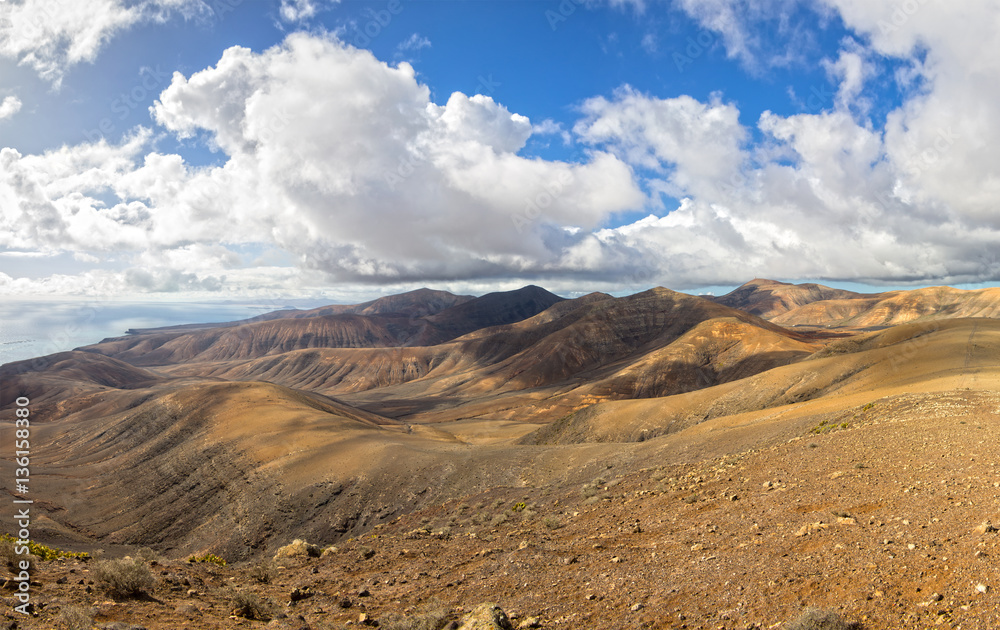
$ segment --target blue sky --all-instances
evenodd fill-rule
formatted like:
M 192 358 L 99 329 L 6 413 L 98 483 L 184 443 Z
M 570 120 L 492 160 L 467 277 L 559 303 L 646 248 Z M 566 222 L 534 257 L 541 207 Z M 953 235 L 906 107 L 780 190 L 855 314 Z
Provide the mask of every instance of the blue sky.
M 927 1 L 857 3 L 852 0 L 393 0 L 162 0 L 128 1 L 10 0 L 0 7 L 0 292 L 13 296 L 118 296 L 132 299 L 357 298 L 429 285 L 470 294 L 536 283 L 566 295 L 597 290 L 625 293 L 658 285 L 689 291 L 719 291 L 758 276 L 875 290 L 934 284 L 989 286 L 998 279 L 996 192 L 1000 120 L 993 107 L 1000 90 L 998 43 L 1000 9 L 987 0 L 965 2 L 959 10 Z

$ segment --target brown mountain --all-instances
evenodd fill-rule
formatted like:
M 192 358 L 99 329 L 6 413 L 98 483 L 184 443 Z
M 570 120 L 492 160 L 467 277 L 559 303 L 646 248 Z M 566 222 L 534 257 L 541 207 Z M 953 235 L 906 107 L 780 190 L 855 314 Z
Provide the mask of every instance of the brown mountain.
M 489 294 L 478 298 L 467 298 L 440 292 L 422 290 L 352 306 L 331 306 L 304 312 L 279 311 L 276 318 L 193 330 L 188 327 L 150 329 L 123 337 L 108 339 L 80 350 L 111 356 L 142 366 L 163 366 L 186 362 L 207 362 L 246 359 L 311 348 L 384 348 L 414 345 L 434 345 L 483 327 L 514 322 L 542 311 L 563 299 L 538 287 L 529 286 L 515 291 Z M 398 309 L 412 308 L 413 312 Z
M 387 296 L 359 304 L 341 306 L 337 305 L 322 307 L 306 311 L 278 311 L 287 317 L 304 318 L 326 315 L 350 314 L 363 315 L 376 315 L 403 314 L 409 317 L 426 317 L 440 312 L 448 308 L 477 299 L 467 295 L 456 295 L 443 291 L 423 288 L 399 294 Z
M 755 279 L 723 296 L 711 298 L 718 303 L 754 314 L 765 319 L 771 319 L 808 304 L 819 301 L 836 300 L 849 300 L 865 297 L 861 294 L 832 288 L 817 284 L 793 284 L 764 279 Z
M 785 325 L 818 325 L 864 328 L 891 326 L 910 322 L 940 319 L 971 317 L 1000 317 L 1000 288 L 989 288 L 969 291 L 945 287 L 932 287 L 907 291 L 895 291 L 869 296 L 860 296 L 850 299 L 836 299 L 816 301 L 772 318 L 773 322 Z

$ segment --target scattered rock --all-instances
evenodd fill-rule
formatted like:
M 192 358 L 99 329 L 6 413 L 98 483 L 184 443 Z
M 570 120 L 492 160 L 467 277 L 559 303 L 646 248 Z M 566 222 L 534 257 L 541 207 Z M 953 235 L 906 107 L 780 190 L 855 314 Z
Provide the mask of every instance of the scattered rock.
M 514 630 L 512 625 L 508 617 L 500 607 L 493 603 L 484 603 L 477 606 L 463 618 L 459 630 Z
M 939 602 L 943 600 L 943 596 L 939 593 L 936 592 L 931 595 L 930 600 L 930 601 L 935 602 Z
M 288 545 L 279 548 L 273 557 L 275 561 L 285 558 L 302 557 L 320 557 L 322 553 L 319 546 L 308 543 L 304 540 L 300 539 L 296 539 Z
M 800 537 L 808 535 L 813 532 L 823 530 L 828 528 L 829 526 L 822 522 L 817 522 L 804 525 L 794 534 L 796 537 Z
M 290 592 L 290 600 L 293 602 L 297 602 L 314 596 L 315 592 L 309 587 L 304 587 L 300 588 L 296 588 Z
M 975 528 L 975 532 L 982 535 L 983 534 L 998 532 L 998 528 L 993 525 L 990 520 L 986 520 Z
M 990 590 L 988 585 L 982 583 L 978 583 L 976 587 L 976 592 L 980 593 L 986 594 Z
M 633 612 L 637 612 L 643 609 L 644 608 L 643 604 L 639 603 L 635 603 L 630 607 L 630 611 Z
M 539 617 L 528 617 L 521 621 L 518 626 L 518 630 L 524 630 L 541 627 L 541 621 Z

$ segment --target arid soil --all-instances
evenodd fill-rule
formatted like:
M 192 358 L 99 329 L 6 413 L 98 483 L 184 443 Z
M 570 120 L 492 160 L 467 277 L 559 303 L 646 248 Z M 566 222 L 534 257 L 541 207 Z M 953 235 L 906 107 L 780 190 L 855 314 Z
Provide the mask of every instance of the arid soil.
M 625 474 L 612 462 L 593 480 L 575 487 L 498 488 L 410 514 L 339 545 L 321 558 L 284 559 L 270 584 L 255 583 L 246 565 L 191 565 L 181 559 L 162 561 L 152 567 L 158 582 L 149 599 L 116 601 L 86 589 L 92 563 L 57 561 L 42 563 L 35 590 L 42 609 L 37 619 L 19 621 L 22 628 L 52 628 L 60 607 L 74 605 L 96 610 L 98 624 L 120 621 L 152 629 L 262 627 L 265 622 L 231 619 L 223 588 L 234 583 L 274 600 L 274 614 L 287 614 L 268 628 L 340 628 L 364 612 L 374 621 L 393 613 L 413 614 L 430 601 L 456 614 L 482 601 L 496 601 L 517 621 L 536 616 L 542 628 L 767 628 L 796 616 L 806 605 L 832 609 L 870 629 L 943 627 L 987 630 L 1000 626 L 998 535 L 985 521 L 999 522 L 997 459 L 1000 395 L 960 391 L 950 394 L 900 396 L 877 401 L 854 426 L 820 434 L 809 433 L 766 449 L 688 465 L 654 466 Z M 288 606 L 292 589 L 307 587 L 316 595 Z

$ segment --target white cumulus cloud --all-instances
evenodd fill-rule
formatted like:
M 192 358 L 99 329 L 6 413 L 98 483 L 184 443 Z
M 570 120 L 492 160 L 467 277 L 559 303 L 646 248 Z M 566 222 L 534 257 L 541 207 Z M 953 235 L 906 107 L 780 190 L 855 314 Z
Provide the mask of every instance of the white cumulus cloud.
M 21 110 L 22 104 L 21 100 L 15 96 L 6 96 L 0 104 L 0 120 L 12 117 Z

